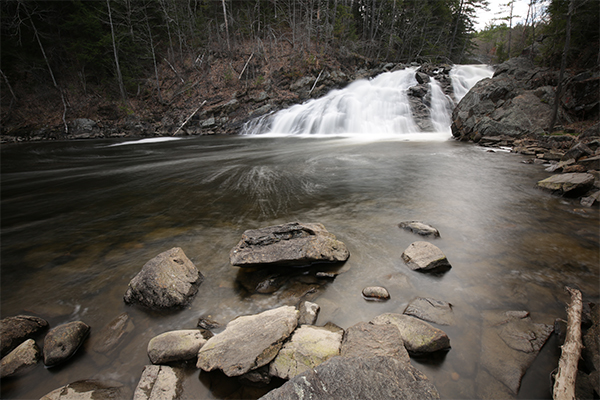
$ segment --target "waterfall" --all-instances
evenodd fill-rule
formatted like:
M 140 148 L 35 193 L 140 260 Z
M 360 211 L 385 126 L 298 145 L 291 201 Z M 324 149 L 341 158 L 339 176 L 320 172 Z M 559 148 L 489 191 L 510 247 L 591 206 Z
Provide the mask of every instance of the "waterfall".
M 417 68 L 411 67 L 399 71 L 383 73 L 370 80 L 357 80 L 341 90 L 333 90 L 323 97 L 305 102 L 251 121 L 244 126 L 243 133 L 248 134 L 292 135 L 330 135 L 357 136 L 364 138 L 387 137 L 399 137 L 405 138 L 416 135 L 425 139 L 424 133 L 417 125 L 412 113 L 408 93 L 410 88 L 418 85 L 415 75 Z M 428 109 L 433 129 L 430 133 L 443 134 L 447 139 L 450 129 L 450 120 L 454 102 L 444 93 L 439 83 L 433 78 L 428 86 L 431 95 Z M 460 98 L 479 80 L 492 74 L 485 68 L 485 74 L 481 74 L 481 68 L 465 69 L 460 66 L 456 78 L 452 77 L 452 83 L 457 82 Z
M 458 103 L 476 83 L 483 79 L 492 77 L 494 71 L 493 71 L 492 67 L 485 65 L 455 65 L 450 72 L 456 103 Z

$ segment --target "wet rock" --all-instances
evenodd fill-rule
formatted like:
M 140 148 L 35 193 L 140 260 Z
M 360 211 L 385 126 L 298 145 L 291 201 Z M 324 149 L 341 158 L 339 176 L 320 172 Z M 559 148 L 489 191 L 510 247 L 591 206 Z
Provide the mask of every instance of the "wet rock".
M 0 320 L 0 355 L 3 357 L 14 349 L 27 339 L 48 328 L 48 322 L 41 318 L 33 316 L 23 315 L 17 315 L 19 316 L 8 317 Z
M 400 332 L 400 335 L 408 352 L 415 355 L 435 352 L 441 350 L 445 350 L 450 348 L 450 341 L 446 333 L 441 330 L 436 328 L 425 322 L 411 316 L 393 313 L 388 313 L 377 316 L 370 323 L 377 325 L 383 325 L 388 324 L 396 326 Z
M 404 314 L 418 318 L 422 320 L 435 323 L 439 325 L 452 325 L 454 321 L 454 318 L 451 304 L 444 301 L 428 298 L 417 298 L 410 302 L 404 311 Z
M 307 325 L 303 325 L 294 331 L 290 339 L 281 349 L 275 359 L 271 362 L 269 371 L 271 375 L 285 379 L 289 379 L 301 373 L 317 366 L 334 356 L 339 355 L 341 343 L 344 332 L 342 328 L 332 329 L 328 329 L 328 327 L 319 327 Z
M 284 341 L 296 328 L 298 320 L 298 311 L 293 306 L 284 306 L 254 315 L 240 317 L 229 322 L 225 330 L 209 339 L 198 353 L 197 367 L 207 371 L 219 368 L 228 376 L 238 376 L 267 364 L 275 358 Z
M 537 186 L 543 189 L 552 191 L 561 195 L 571 197 L 580 195 L 585 193 L 591 189 L 594 183 L 594 177 L 592 174 L 584 173 L 567 173 L 565 174 L 554 175 L 538 182 Z
M 112 352 L 120 343 L 123 337 L 134 330 L 134 325 L 126 311 L 118 316 L 110 322 L 95 336 L 92 348 L 95 352 L 106 354 Z
M 55 390 L 43 396 L 40 400 L 74 400 L 97 399 L 122 399 L 131 398 L 131 391 L 119 382 L 111 381 L 87 380 L 81 380 L 69 384 Z
M 182 388 L 183 374 L 180 369 L 162 365 L 149 365 L 144 367 L 142 375 L 134 393 L 133 400 L 173 400 L 178 399 Z
M 591 206 L 600 204 L 600 190 L 598 190 L 591 192 L 588 196 L 582 197 L 580 201 L 580 204 L 587 207 L 593 207 Z
M 600 156 L 593 156 L 595 157 L 591 157 L 580 159 L 579 158 L 578 163 L 585 167 L 588 170 L 600 170 Z
M 422 236 L 433 237 L 440 237 L 439 231 L 431 225 L 418 221 L 408 221 L 402 222 L 399 225 L 400 228 L 410 231 L 414 233 Z
M 200 317 L 198 321 L 197 326 L 200 328 L 211 331 L 216 329 L 220 329 L 223 325 L 219 322 L 211 319 L 212 318 L 206 317 Z
M 386 288 L 378 286 L 371 286 L 369 287 L 365 287 L 362 291 L 363 296 L 366 300 L 375 301 L 384 301 L 390 299 L 390 295 Z
M 431 78 L 427 74 L 420 72 L 416 72 L 415 74 L 415 78 L 419 84 L 422 84 L 429 83 Z
M 422 241 L 418 241 L 413 243 L 403 252 L 402 257 L 410 269 L 418 271 L 442 271 L 452 268 L 446 257 L 440 249 L 434 245 L 430 243 Z
M 181 248 L 175 247 L 158 255 L 146 263 L 141 270 L 130 282 L 124 297 L 126 304 L 137 303 L 152 309 L 179 308 L 187 305 L 197 292 L 199 284 L 203 281 L 203 277 L 196 267 L 187 257 Z
M 592 318 L 593 324 L 583 335 L 582 341 L 583 345 L 582 353 L 582 357 L 589 371 L 600 371 L 600 307 L 596 304 L 592 309 Z M 596 387 L 597 391 L 600 387 Z
M 259 229 L 248 230 L 243 233 L 241 241 L 230 251 L 230 261 L 232 265 L 246 267 L 274 265 L 283 266 L 303 266 L 318 262 L 342 262 L 348 259 L 349 253 L 344 244 L 336 239 L 334 235 L 328 232 L 322 224 L 316 223 L 301 223 L 296 222 Z
M 0 365 L 0 378 L 16 375 L 24 372 L 36 364 L 40 358 L 40 351 L 33 339 L 28 339 L 18 346 L 1 360 Z
M 62 363 L 74 355 L 86 338 L 91 328 L 81 320 L 72 322 L 57 326 L 49 331 L 45 338 L 43 347 L 44 363 L 48 368 Z
M 177 361 L 186 361 L 196 358 L 199 350 L 207 341 L 203 336 L 202 331 L 198 330 L 178 330 L 166 332 L 155 337 L 150 340 L 147 349 L 149 358 L 153 364 L 164 364 Z
M 408 353 L 405 347 L 399 330 L 394 326 L 390 324 L 379 325 L 363 322 L 359 322 L 346 330 L 342 343 L 340 351 L 340 356 L 350 357 L 369 358 L 367 357 L 386 356 L 393 357 L 406 362 L 410 361 Z
M 299 314 L 298 325 L 314 325 L 318 317 L 320 309 L 319 305 L 315 303 L 307 301 L 305 301 L 300 304 L 299 309 Z
M 483 312 L 482 346 L 480 364 L 490 375 L 509 389 L 512 395 L 517 395 L 520 385 L 521 379 L 550 335 L 553 331 L 553 326 L 533 322 L 526 311 L 510 311 L 506 312 L 494 311 Z
M 281 387 L 266 394 L 260 399 L 267 400 L 317 399 L 324 400 L 343 399 L 347 400 L 380 399 L 419 400 L 438 399 L 439 395 L 436 389 L 426 376 L 406 362 L 393 357 L 384 357 L 380 356 L 365 359 L 352 357 L 334 357 L 324 363 L 297 376 L 287 382 Z
M 579 159 L 584 156 L 590 156 L 595 153 L 585 144 L 579 141 L 578 143 L 571 147 L 564 155 L 561 160 L 562 161 L 574 160 L 575 161 Z
M 75 119 L 69 123 L 69 132 L 71 137 L 77 139 L 83 139 L 95 137 L 100 131 L 98 124 L 94 121 L 90 119 L 84 118 Z

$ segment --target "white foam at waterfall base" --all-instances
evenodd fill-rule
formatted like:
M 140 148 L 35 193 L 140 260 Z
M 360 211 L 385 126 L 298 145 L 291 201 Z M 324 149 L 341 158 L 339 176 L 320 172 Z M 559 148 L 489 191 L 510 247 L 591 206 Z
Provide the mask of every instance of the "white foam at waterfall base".
M 450 137 L 450 118 L 454 103 L 450 97 L 444 94 L 438 82 L 433 80 L 431 84 L 431 106 L 429 110 L 431 115 L 433 132 L 422 132 L 415 123 L 411 110 L 407 93 L 409 88 L 417 85 L 415 74 L 417 68 L 407 68 L 399 71 L 383 73 L 372 79 L 355 81 L 343 89 L 330 91 L 326 96 L 305 102 L 252 121 L 245 126 L 244 134 L 277 137 L 283 136 L 308 137 L 348 137 L 358 140 L 445 140 Z M 484 66 L 463 69 L 470 66 L 458 66 L 459 92 L 470 89 L 477 81 L 491 75 L 491 69 Z

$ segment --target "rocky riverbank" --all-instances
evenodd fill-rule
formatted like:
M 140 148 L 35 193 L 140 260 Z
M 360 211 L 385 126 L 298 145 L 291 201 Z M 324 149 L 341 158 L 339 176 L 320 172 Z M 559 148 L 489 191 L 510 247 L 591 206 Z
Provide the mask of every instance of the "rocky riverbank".
M 194 396 L 183 391 L 185 375 L 194 367 L 205 373 L 218 369 L 224 376 L 223 385 L 228 381 L 255 389 L 250 397 L 268 399 L 298 399 L 307 398 L 340 399 L 388 398 L 403 399 L 439 399 L 437 390 L 427 377 L 409 362 L 413 356 L 422 360 L 451 351 L 451 337 L 440 328 L 454 325 L 453 305 L 439 299 L 419 297 L 410 302 L 402 313 L 386 313 L 344 329 L 331 323 L 316 326 L 320 306 L 303 296 L 297 299 L 290 295 L 289 304 L 251 315 L 239 316 L 225 325 L 201 317 L 196 327 L 180 326 L 151 338 L 146 347 L 149 363 L 144 369 L 133 392 L 121 382 L 90 380 L 73 382 L 44 395 L 43 400 L 90 398 L 176 399 Z M 305 281 L 331 270 L 324 260 L 335 266 L 350 257 L 346 247 L 319 223 L 289 223 L 244 232 L 240 243 L 232 248 L 230 259 L 232 266 L 240 263 L 239 249 L 244 248 L 244 259 L 267 259 L 268 263 L 242 264 L 248 275 L 257 275 L 256 292 L 277 280 L 282 291 L 293 290 L 294 275 L 288 269 L 300 270 Z M 73 356 L 86 340 L 93 340 L 92 353 L 109 357 L 129 333 L 134 322 L 125 312 L 100 330 L 81 321 L 72 321 L 50 328 L 44 319 L 33 316 L 8 317 L 1 321 L 2 379 L 18 379 L 41 360 L 50 368 L 77 361 Z M 475 391 L 478 398 L 516 398 L 522 378 L 552 333 L 564 334 L 563 322 L 536 323 L 525 310 L 497 310 L 482 312 L 482 346 Z M 186 305 L 202 283 L 202 274 L 180 248 L 173 248 L 148 261 L 131 281 L 123 299 L 146 310 L 175 311 Z M 405 229 L 420 237 L 405 250 L 401 257 L 407 268 L 432 276 L 443 274 L 451 267 L 443 252 L 432 243 L 441 237 L 438 229 L 419 221 L 407 221 L 399 223 L 399 229 Z M 591 304 L 584 313 L 583 323 L 586 366 L 578 387 L 584 397 L 598 391 L 598 359 L 596 341 L 600 319 L 599 307 Z M 367 287 L 363 292 L 388 294 L 374 297 L 378 301 L 386 301 L 390 295 L 384 287 Z M 272 271 L 267 278 L 260 272 L 265 269 Z M 328 254 L 342 254 L 331 259 Z M 42 349 L 37 345 L 44 337 Z

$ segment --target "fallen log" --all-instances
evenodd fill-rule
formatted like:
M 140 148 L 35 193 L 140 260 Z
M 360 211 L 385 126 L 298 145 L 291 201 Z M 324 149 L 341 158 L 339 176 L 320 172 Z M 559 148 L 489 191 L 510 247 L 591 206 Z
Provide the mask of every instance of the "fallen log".
M 568 318 L 566 338 L 561 350 L 561 356 L 559 360 L 558 371 L 555 377 L 555 381 L 553 389 L 553 400 L 575 400 L 575 386 L 579 360 L 581 355 L 582 346 L 581 329 L 582 297 L 580 290 L 565 287 L 571 297 L 571 302 L 567 308 L 567 314 Z

